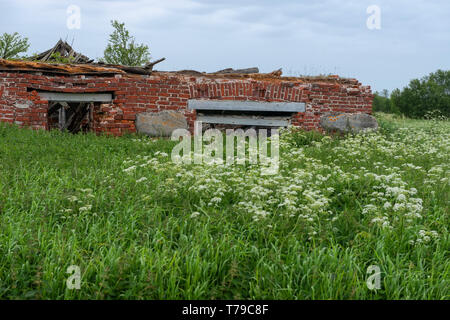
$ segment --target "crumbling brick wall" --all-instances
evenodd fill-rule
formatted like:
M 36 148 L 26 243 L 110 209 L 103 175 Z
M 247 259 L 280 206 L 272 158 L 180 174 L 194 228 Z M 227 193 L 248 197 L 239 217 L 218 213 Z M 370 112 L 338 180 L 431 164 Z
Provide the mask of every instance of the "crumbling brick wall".
M 14 123 L 35 128 L 48 129 L 48 101 L 42 100 L 37 91 L 48 91 L 70 93 L 113 93 L 113 100 L 111 104 L 100 104 L 95 107 L 93 130 L 117 135 L 136 131 L 135 124 L 136 114 L 143 112 L 156 112 L 164 110 L 175 110 L 183 112 L 191 129 L 195 120 L 195 111 L 187 110 L 188 99 L 205 99 L 306 102 L 306 112 L 294 114 L 291 120 L 291 124 L 308 129 L 319 129 L 319 117 L 327 112 L 371 113 L 373 97 L 369 86 L 362 86 L 356 79 L 345 79 L 334 76 L 319 78 L 296 78 L 274 77 L 267 75 L 223 76 L 213 75 L 186 75 L 178 73 L 156 72 L 150 76 L 128 75 L 103 76 L 99 75 L 48 75 L 37 72 L 8 72 L 0 71 L 0 121 Z

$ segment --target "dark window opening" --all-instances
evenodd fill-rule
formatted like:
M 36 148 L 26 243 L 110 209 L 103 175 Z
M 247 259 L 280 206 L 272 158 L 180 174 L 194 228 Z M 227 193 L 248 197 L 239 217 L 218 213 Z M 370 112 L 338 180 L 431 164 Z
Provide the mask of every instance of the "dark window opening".
M 49 104 L 48 115 L 48 129 L 50 130 L 55 129 L 63 131 L 68 131 L 72 133 L 86 132 L 92 130 L 93 126 L 93 115 L 94 103 L 90 102 L 52 102 Z

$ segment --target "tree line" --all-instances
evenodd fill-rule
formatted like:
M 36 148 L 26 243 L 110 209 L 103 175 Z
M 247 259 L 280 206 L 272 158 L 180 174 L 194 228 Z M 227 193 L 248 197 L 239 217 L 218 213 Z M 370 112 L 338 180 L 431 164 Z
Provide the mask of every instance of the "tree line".
M 411 118 L 450 118 L 450 70 L 438 70 L 422 78 L 411 80 L 408 86 L 402 89 L 394 89 L 391 94 L 386 90 L 379 92 L 375 92 L 373 103 L 373 111 L 398 114 L 402 114 Z

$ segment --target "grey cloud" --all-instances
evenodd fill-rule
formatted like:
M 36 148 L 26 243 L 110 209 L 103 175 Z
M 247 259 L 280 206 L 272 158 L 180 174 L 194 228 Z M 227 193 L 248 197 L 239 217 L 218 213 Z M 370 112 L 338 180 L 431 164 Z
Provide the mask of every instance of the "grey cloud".
M 138 41 L 148 43 L 155 58 L 165 55 L 168 59 L 160 67 L 168 70 L 192 68 L 211 71 L 226 67 L 239 67 L 258 66 L 265 72 L 281 67 L 294 74 L 305 73 L 339 73 L 343 76 L 355 77 L 379 90 L 386 88 L 391 89 L 406 85 L 411 78 L 420 76 L 440 68 L 449 68 L 450 62 L 449 20 L 450 2 L 443 0 L 400 0 L 396 1 L 380 0 L 324 0 L 320 1 L 258 0 L 129 0 L 99 0 L 95 1 L 79 0 L 17 0 L 13 2 L 0 0 L 0 32 L 18 32 L 29 37 L 32 43 L 32 51 L 47 50 L 59 37 L 75 39 L 75 48 L 94 58 L 101 56 L 111 29 L 109 22 L 113 18 L 124 22 Z M 377 3 L 382 9 L 382 29 L 374 31 L 366 29 L 366 7 Z M 82 30 L 68 30 L 65 25 L 67 6 L 71 4 L 79 5 L 82 11 Z

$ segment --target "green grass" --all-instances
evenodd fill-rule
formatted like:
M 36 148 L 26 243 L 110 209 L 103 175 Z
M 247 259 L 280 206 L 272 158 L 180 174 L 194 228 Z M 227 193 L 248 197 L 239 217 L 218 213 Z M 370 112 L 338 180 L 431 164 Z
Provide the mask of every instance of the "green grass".
M 323 137 L 314 133 L 292 132 L 282 138 L 280 173 L 273 176 L 262 176 L 257 165 L 237 166 L 177 165 L 171 162 L 170 155 L 174 142 L 131 135 L 119 138 L 91 135 L 73 135 L 56 132 L 34 131 L 0 124 L 0 299 L 450 299 L 449 214 L 450 122 L 395 119 L 379 114 L 380 133 L 334 138 Z M 71 265 L 80 266 L 82 278 L 80 290 L 71 290 L 66 287 L 67 269 Z M 370 264 L 381 268 L 381 290 L 369 290 L 366 284 Z

